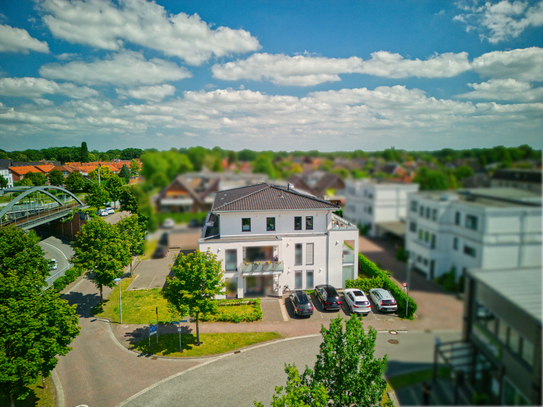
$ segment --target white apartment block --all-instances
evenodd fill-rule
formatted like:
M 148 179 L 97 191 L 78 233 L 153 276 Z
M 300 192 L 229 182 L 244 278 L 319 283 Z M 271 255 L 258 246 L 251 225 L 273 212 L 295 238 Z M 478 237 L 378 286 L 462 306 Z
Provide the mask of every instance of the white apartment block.
M 373 179 L 362 179 L 358 180 L 350 180 L 346 181 L 346 202 L 343 213 L 344 217 L 356 225 L 369 226 L 368 233 L 371 236 L 380 236 L 386 232 L 393 230 L 397 232 L 400 230 L 405 230 L 405 224 L 408 201 L 408 194 L 418 191 L 419 185 L 412 183 L 406 183 Z
M 11 173 L 8 168 L 4 169 L 0 168 L 0 175 L 4 177 L 7 181 L 8 183 L 6 188 L 12 188 L 13 186 L 13 177 Z
M 291 290 L 298 289 L 309 290 L 320 284 L 328 284 L 344 289 L 346 279 L 358 278 L 358 228 L 334 214 L 340 207 L 305 193 L 300 193 L 289 187 L 275 186 L 264 183 L 250 186 L 220 191 L 216 194 L 212 209 L 208 214 L 199 244 L 199 251 L 209 251 L 217 256 L 222 262 L 229 297 L 263 296 L 270 295 L 282 296 L 285 286 Z
M 486 270 L 527 267 L 542 267 L 542 219 L 541 196 L 530 192 L 509 188 L 488 188 L 486 189 L 468 189 L 455 192 L 438 192 L 432 191 L 409 194 L 408 228 L 406 234 L 406 248 L 409 252 L 412 266 L 426 274 L 428 279 L 434 279 L 454 268 L 458 278 L 470 269 L 479 269 Z

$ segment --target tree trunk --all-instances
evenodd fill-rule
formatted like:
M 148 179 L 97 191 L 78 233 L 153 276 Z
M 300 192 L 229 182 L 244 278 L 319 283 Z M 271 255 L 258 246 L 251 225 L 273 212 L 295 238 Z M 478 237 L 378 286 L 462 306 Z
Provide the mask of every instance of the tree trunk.
M 44 375 L 42 375 L 42 386 L 44 390 L 46 387 L 46 382 L 45 378 L 46 379 Z
M 100 283 L 99 287 L 100 291 L 100 305 L 103 305 L 103 294 L 102 289 L 103 291 L 103 287 Z
M 196 324 L 197 336 L 197 340 L 196 344 L 199 346 L 200 345 L 199 328 L 199 313 L 196 313 Z
M 14 394 L 10 393 L 10 407 L 15 407 L 14 398 L 13 400 L 13 395 Z

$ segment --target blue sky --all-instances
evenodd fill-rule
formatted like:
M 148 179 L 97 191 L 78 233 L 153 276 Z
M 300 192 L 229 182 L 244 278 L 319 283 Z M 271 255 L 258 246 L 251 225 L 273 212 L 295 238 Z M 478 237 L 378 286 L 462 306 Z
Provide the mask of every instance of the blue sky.
M 199 145 L 229 149 L 317 150 L 326 151 L 362 149 L 370 151 L 392 147 L 419 150 L 529 144 L 536 148 L 543 148 L 543 1 L 317 1 L 222 1 L 66 0 L 0 2 L 0 148 L 8 150 L 78 145 L 85 140 L 91 149 L 104 150 L 130 147 L 167 149 Z

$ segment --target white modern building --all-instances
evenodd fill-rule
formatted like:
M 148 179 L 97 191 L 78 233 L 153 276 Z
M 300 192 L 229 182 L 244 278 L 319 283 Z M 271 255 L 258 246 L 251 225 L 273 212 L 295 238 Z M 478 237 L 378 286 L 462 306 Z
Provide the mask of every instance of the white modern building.
M 350 180 L 346 181 L 346 202 L 343 213 L 344 217 L 356 225 L 361 225 L 368 228 L 368 234 L 371 236 L 381 236 L 388 231 L 401 237 L 405 232 L 405 224 L 408 201 L 408 194 L 418 191 L 419 185 L 413 183 L 395 182 L 390 180 L 368 179 L 362 179 L 358 180 Z
M 358 278 L 358 229 L 352 224 L 332 213 L 340 208 L 328 202 L 290 188 L 262 183 L 256 185 L 220 191 L 216 194 L 212 209 L 208 214 L 199 244 L 199 251 L 209 251 L 217 256 L 224 268 L 228 295 L 237 297 L 274 295 L 281 296 L 286 285 L 290 289 L 311 289 L 320 284 L 329 284 L 339 288 L 344 287 L 345 280 Z
M 509 188 L 490 188 L 486 189 L 467 189 L 454 192 L 441 192 L 431 191 L 409 194 L 408 229 L 406 236 L 406 248 L 409 252 L 413 267 L 425 273 L 429 279 L 434 279 L 454 268 L 458 277 L 465 274 L 467 270 L 474 269 L 484 270 L 527 267 L 542 267 L 542 219 L 541 196 L 530 192 Z
M 8 183 L 6 187 L 7 188 L 12 188 L 13 186 L 13 177 L 11 173 L 8 168 L 0 168 L 0 175 L 4 177 L 7 181 Z

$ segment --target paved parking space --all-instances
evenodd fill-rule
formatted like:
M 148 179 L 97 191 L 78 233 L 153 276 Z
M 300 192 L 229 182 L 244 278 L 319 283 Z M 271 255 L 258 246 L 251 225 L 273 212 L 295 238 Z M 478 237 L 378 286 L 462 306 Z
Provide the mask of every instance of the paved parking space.
M 169 275 L 171 266 L 174 262 L 174 258 L 179 252 L 179 250 L 174 250 L 170 249 L 167 256 L 162 259 L 153 259 L 141 261 L 137 266 L 133 272 L 137 276 L 127 290 L 133 290 L 157 288 L 162 288 L 166 282 L 165 277 Z

